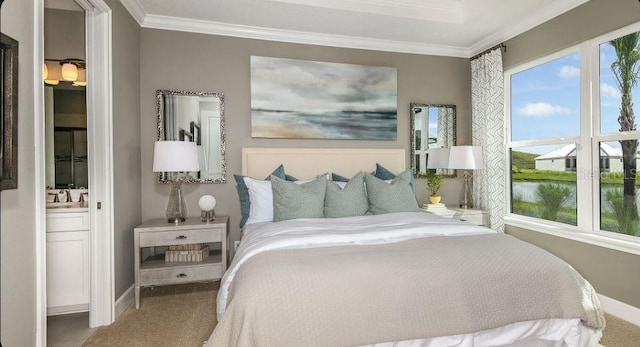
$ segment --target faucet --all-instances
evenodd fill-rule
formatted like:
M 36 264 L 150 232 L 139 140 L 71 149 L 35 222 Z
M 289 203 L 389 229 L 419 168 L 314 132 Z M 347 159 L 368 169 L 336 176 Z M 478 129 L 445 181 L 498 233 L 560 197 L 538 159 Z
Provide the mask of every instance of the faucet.
M 53 202 L 59 202 L 58 193 L 46 193 L 49 195 L 53 195 L 54 197 Z
M 85 197 L 84 197 L 86 193 L 87 197 L 88 200 L 88 193 L 86 192 L 82 192 L 81 194 L 80 192 L 79 202 L 81 206 L 85 206 L 84 205 L 86 201 Z
M 66 194 L 66 202 L 73 202 L 70 191 L 69 189 L 61 189 L 59 193 L 62 194 Z

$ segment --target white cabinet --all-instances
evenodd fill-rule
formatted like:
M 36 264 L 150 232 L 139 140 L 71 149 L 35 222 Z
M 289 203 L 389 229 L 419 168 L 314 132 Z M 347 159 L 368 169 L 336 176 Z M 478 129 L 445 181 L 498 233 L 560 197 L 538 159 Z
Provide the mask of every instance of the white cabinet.
M 47 264 L 47 306 L 49 315 L 88 311 L 89 307 L 90 264 L 89 251 L 88 212 L 81 213 L 47 213 L 47 240 L 46 244 Z

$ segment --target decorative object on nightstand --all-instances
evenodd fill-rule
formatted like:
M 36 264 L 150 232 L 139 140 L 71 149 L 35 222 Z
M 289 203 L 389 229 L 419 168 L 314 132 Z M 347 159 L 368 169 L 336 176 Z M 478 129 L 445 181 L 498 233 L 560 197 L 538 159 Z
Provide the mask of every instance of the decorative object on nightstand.
M 228 223 L 228 216 L 218 216 L 214 222 L 203 224 L 198 217 L 185 219 L 186 221 L 177 225 L 167 224 L 165 219 L 158 219 L 147 221 L 134 229 L 134 242 L 135 298 L 136 308 L 140 308 L 140 287 L 177 284 L 184 283 L 213 281 L 221 279 L 227 267 Z M 168 247 L 164 254 L 156 254 L 156 247 Z M 142 258 L 148 254 L 148 258 Z
M 216 199 L 211 195 L 204 195 L 199 199 L 198 203 L 201 210 L 201 221 L 204 222 L 215 221 L 215 212 L 214 210 L 217 203 Z
M 183 182 L 184 177 L 179 177 L 179 172 L 186 172 L 186 176 L 190 172 L 199 171 L 198 156 L 196 144 L 192 142 L 174 141 L 157 141 L 154 145 L 153 172 L 167 172 L 170 177 L 170 182 L 172 186 L 166 211 L 166 215 L 169 223 L 175 223 L 184 222 L 187 215 L 187 210 L 186 205 L 181 187 Z
M 448 164 L 449 148 L 432 148 L 428 150 L 427 165 L 427 169 L 432 169 L 424 173 L 419 173 L 419 176 L 426 178 L 427 183 L 427 187 L 430 191 L 429 199 L 430 205 L 434 205 L 433 207 L 440 205 L 445 206 L 440 203 L 441 197 L 438 193 L 443 183 L 444 175 L 437 172 L 437 169 L 442 169 L 447 168 Z
M 482 150 L 480 146 L 454 146 L 450 148 L 449 163 L 449 169 L 460 169 L 464 170 L 463 174 L 464 182 L 460 197 L 460 208 L 466 209 L 473 208 L 473 201 L 470 181 L 471 175 L 468 170 L 478 170 L 483 168 Z

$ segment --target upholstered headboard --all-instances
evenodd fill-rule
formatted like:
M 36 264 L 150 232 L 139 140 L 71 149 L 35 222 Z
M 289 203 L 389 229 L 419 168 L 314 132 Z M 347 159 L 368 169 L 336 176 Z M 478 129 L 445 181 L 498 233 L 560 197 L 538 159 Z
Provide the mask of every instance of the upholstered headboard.
M 344 176 L 350 177 L 361 171 L 373 171 L 377 162 L 391 171 L 398 173 L 406 169 L 406 155 L 404 149 L 357 149 L 335 148 L 242 148 L 242 174 L 249 177 L 263 178 L 268 175 L 280 164 L 284 164 L 286 173 L 302 179 L 311 178 L 319 174 L 327 172 L 334 172 Z

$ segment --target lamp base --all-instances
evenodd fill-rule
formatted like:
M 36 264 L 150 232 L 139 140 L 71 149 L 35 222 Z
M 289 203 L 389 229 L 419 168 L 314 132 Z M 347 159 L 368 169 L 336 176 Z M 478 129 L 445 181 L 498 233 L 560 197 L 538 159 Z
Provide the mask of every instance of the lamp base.
M 459 207 L 463 209 L 469 209 L 473 208 L 473 201 L 471 188 L 470 181 L 471 176 L 468 171 L 465 170 L 463 174 L 464 181 L 463 182 L 463 186 L 460 197 Z
M 166 215 L 169 223 L 177 224 L 186 221 L 187 211 L 186 205 L 181 187 L 183 182 L 179 180 L 174 180 L 170 182 L 172 186 L 171 189 L 169 199 L 166 211 Z

